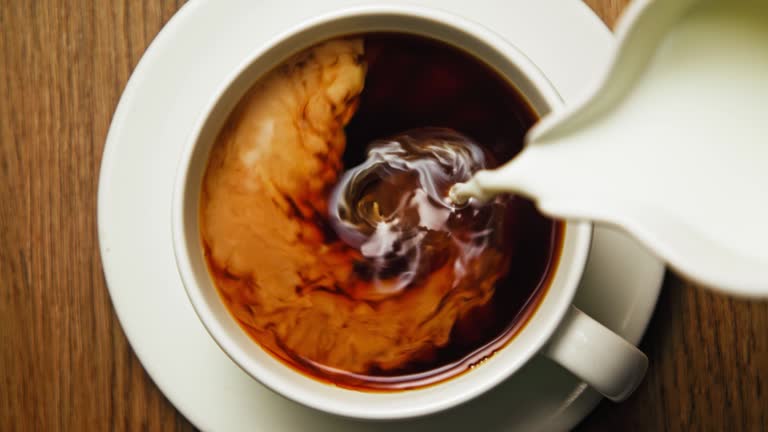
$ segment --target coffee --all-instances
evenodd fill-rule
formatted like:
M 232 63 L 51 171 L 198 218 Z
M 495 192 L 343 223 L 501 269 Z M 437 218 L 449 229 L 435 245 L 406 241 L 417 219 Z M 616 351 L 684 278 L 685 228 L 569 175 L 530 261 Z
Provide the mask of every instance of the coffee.
M 564 224 L 542 217 L 530 202 L 518 197 L 502 197 L 486 205 L 457 208 L 442 200 L 452 182 L 466 180 L 473 172 L 505 162 L 521 150 L 524 134 L 537 116 L 515 89 L 488 66 L 456 48 L 422 37 L 391 34 L 367 34 L 324 42 L 292 57 L 257 82 L 230 115 L 211 152 L 203 182 L 200 229 L 210 272 L 225 304 L 247 333 L 262 347 L 292 367 L 317 379 L 358 390 L 391 390 L 421 387 L 458 375 L 502 348 L 522 327 L 541 301 L 560 253 Z

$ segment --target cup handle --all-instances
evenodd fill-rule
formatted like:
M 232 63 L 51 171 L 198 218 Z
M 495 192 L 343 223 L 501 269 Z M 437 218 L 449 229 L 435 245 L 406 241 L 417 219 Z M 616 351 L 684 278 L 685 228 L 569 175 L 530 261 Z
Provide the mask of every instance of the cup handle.
M 572 305 L 555 334 L 543 350 L 543 354 L 559 364 L 609 399 L 618 402 L 624 400 L 635 390 L 642 380 L 648 366 L 648 360 L 645 354 L 618 335 Z

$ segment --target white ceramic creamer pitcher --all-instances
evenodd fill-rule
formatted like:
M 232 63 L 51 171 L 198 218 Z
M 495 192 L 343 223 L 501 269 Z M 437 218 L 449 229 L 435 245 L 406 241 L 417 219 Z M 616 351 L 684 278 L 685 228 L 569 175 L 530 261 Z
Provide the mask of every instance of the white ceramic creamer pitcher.
M 472 196 L 481 200 L 502 192 L 512 192 L 532 197 L 544 213 L 566 219 L 585 219 L 616 225 L 628 231 L 685 276 L 724 292 L 747 296 L 768 296 L 768 0 L 636 0 L 628 9 L 617 29 L 618 42 L 613 60 L 597 86 L 583 101 L 544 118 L 529 134 L 527 146 L 520 155 L 499 169 L 479 172 L 468 183 L 456 185 L 451 193 L 458 202 Z

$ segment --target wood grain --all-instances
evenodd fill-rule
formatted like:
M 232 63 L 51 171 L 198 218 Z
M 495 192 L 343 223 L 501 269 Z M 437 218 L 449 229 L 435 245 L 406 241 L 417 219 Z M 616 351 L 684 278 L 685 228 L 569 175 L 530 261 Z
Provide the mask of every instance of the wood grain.
M 99 258 L 95 222 L 96 194 L 99 164 L 110 119 L 124 85 L 147 45 L 183 2 L 175 1 L 126 0 L 106 2 L 0 1 L 0 245 L 0 393 L 0 431 L 123 431 L 144 430 L 181 431 L 194 429 L 159 392 L 134 355 L 116 319 L 106 289 Z M 768 431 L 768 302 L 751 303 L 719 297 L 668 275 L 659 305 L 642 346 L 652 360 L 650 372 L 638 392 L 624 404 L 603 403 L 577 430 L 582 431 L 621 430 Z M 623 0 L 588 0 L 588 4 L 611 26 L 627 2 Z

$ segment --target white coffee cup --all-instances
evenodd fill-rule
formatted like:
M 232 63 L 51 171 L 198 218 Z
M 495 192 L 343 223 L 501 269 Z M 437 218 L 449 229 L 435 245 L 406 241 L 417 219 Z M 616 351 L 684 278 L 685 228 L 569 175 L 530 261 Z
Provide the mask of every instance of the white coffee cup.
M 246 372 L 269 388 L 304 405 L 334 414 L 365 419 L 400 419 L 430 414 L 458 405 L 492 388 L 516 372 L 536 354 L 548 356 L 612 400 L 623 400 L 637 387 L 647 369 L 647 357 L 636 348 L 571 305 L 582 275 L 590 248 L 592 229 L 589 223 L 571 222 L 566 223 L 562 252 L 550 285 L 539 306 L 522 330 L 501 350 L 473 369 L 450 379 L 424 388 L 390 392 L 368 392 L 352 390 L 319 381 L 301 373 L 281 362 L 263 349 L 243 331 L 222 302 L 207 269 L 201 242 L 198 220 L 202 179 L 211 147 L 231 110 L 256 80 L 293 54 L 323 40 L 342 35 L 380 31 L 398 32 L 430 37 L 461 48 L 481 59 L 509 80 L 539 114 L 543 115 L 561 106 L 562 101 L 550 83 L 525 55 L 488 29 L 455 16 L 429 9 L 406 6 L 364 6 L 345 9 L 313 19 L 285 32 L 254 52 L 223 84 L 192 129 L 178 168 L 172 211 L 173 240 L 178 269 L 191 302 L 205 327 L 224 352 Z

